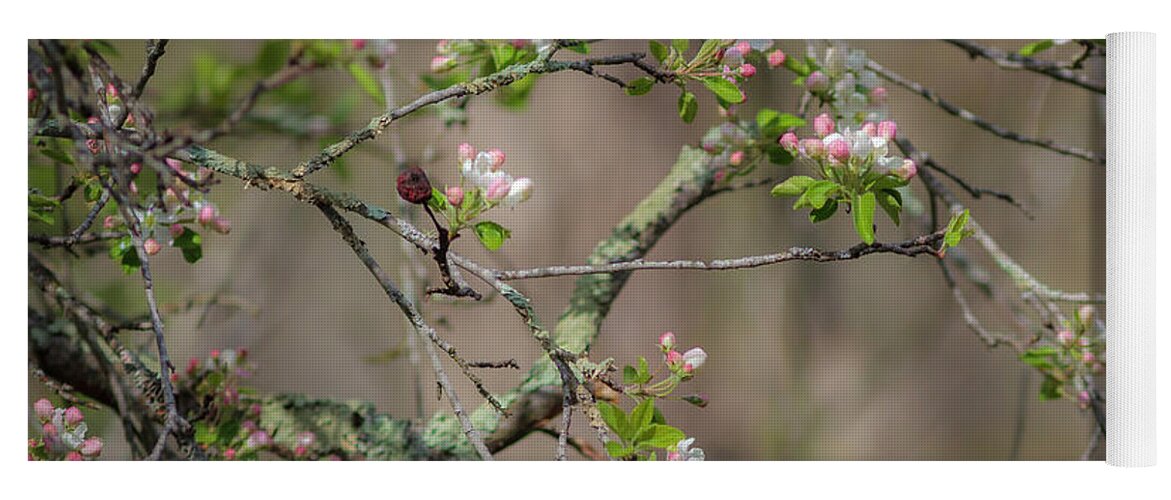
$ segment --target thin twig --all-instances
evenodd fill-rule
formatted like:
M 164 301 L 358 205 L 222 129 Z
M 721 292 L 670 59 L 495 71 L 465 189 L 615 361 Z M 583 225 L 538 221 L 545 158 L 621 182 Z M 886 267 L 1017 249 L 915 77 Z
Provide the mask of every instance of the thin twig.
M 980 45 L 968 40 L 944 40 L 948 43 L 966 51 L 971 58 L 981 57 L 991 61 L 1001 68 L 1017 70 L 1021 69 L 1044 75 L 1059 81 L 1063 81 L 1094 92 L 1106 95 L 1106 85 L 1093 82 L 1085 76 L 1077 73 L 1060 64 L 1041 60 Z M 1075 61 L 1075 66 L 1080 66 L 1080 61 Z
M 901 86 L 917 94 L 936 105 L 945 111 L 999 137 L 1016 142 L 1040 147 L 1061 154 L 1076 157 L 1101 165 L 1105 165 L 1105 159 L 1102 155 L 1082 149 L 1063 145 L 1048 139 L 1035 138 L 1026 136 L 989 122 L 975 115 L 971 112 L 942 99 L 932 91 L 918 84 L 890 71 L 873 61 L 869 61 L 866 67 L 885 79 Z
M 572 275 L 598 274 L 640 270 L 733 270 L 753 268 L 797 260 L 823 262 L 851 260 L 875 253 L 893 253 L 911 257 L 923 254 L 939 256 L 937 246 L 945 234 L 941 231 L 897 243 L 858 244 L 846 250 L 827 251 L 809 247 L 793 247 L 781 253 L 707 261 L 685 260 L 659 261 L 644 261 L 640 260 L 599 265 L 559 266 L 498 272 L 497 276 L 504 281 Z
M 74 240 L 69 236 L 54 236 L 34 234 L 30 234 L 28 238 L 28 242 L 40 244 L 43 248 L 64 247 L 106 241 L 124 237 L 127 233 L 108 231 L 106 232 L 82 234 Z
M 380 285 L 393 302 L 397 304 L 419 335 L 425 337 L 424 345 L 431 359 L 438 383 L 447 398 L 469 441 L 483 460 L 492 460 L 492 456 L 479 432 L 472 423 L 452 385 L 432 344 L 448 346 L 440 340 L 432 327 L 426 323 L 416 308 L 397 287 L 389 276 L 369 253 L 364 243 L 357 237 L 348 221 L 329 205 L 318 203 L 317 208 L 329 219 L 335 230 L 339 233 Z M 499 407 L 500 403 L 488 394 L 487 398 Z M 451 356 L 455 351 L 446 349 Z M 461 367 L 467 365 L 461 362 Z M 471 374 L 465 370 L 465 375 Z
M 132 97 L 138 98 L 142 95 L 147 84 L 155 72 L 158 60 L 165 54 L 165 48 L 169 41 L 166 39 L 160 39 L 156 40 L 148 40 L 146 47 L 146 60 L 139 79 L 132 88 Z

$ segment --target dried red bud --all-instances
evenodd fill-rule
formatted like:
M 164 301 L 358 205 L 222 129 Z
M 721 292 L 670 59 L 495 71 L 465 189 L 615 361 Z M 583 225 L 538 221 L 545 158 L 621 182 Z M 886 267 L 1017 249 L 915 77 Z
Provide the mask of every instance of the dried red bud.
M 403 199 L 413 204 L 424 204 L 430 200 L 432 193 L 432 188 L 424 171 L 418 167 L 410 167 L 400 174 L 397 179 L 397 192 Z

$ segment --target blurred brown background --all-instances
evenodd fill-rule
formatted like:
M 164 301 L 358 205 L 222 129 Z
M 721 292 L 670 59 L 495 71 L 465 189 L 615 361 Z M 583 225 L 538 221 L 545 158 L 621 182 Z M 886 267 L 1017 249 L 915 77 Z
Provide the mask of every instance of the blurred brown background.
M 965 325 L 934 261 L 880 255 L 840 264 L 791 263 L 741 272 L 640 272 L 632 278 L 603 326 L 592 356 L 632 364 L 639 354 L 657 362 L 657 334 L 674 330 L 683 348 L 701 345 L 711 354 L 700 375 L 679 392 L 706 392 L 712 404 L 701 410 L 681 402 L 660 405 L 670 422 L 684 430 L 714 459 L 1077 459 L 1088 443 L 1092 421 L 1069 401 L 1037 402 L 1038 379 L 1007 348 L 988 350 Z M 368 400 L 399 418 L 416 415 L 409 356 L 374 365 L 363 359 L 407 344 L 407 323 L 317 211 L 284 194 L 248 190 L 227 178 L 211 195 L 234 224 L 231 236 L 207 235 L 204 261 L 188 266 L 176 252 L 164 252 L 155 269 L 157 291 L 167 307 L 168 343 L 178 366 L 215 348 L 246 346 L 258 368 L 250 385 L 264 391 L 300 392 L 319 397 Z M 484 96 L 470 101 L 468 127 L 443 130 L 434 114 L 395 122 L 406 153 L 417 159 L 432 145 L 439 158 L 424 165 L 435 184 L 459 182 L 454 150 L 459 142 L 504 149 L 510 174 L 536 179 L 534 198 L 515 211 L 492 215 L 514 233 L 500 252 L 489 253 L 469 239 L 456 242 L 456 250 L 499 269 L 581 263 L 593 247 L 666 173 L 684 144 L 696 144 L 708 126 L 719 122 L 714 101 L 701 94 L 701 112 L 692 126 L 682 123 L 674 112 L 678 91 L 666 86 L 635 99 L 605 81 L 567 72 L 541 77 L 525 111 L 504 110 Z M 1043 283 L 1071 291 L 1104 291 L 1104 170 L 1100 166 L 996 138 L 895 86 L 889 86 L 891 106 L 902 135 L 973 185 L 1010 192 L 1036 215 L 1032 221 L 1004 202 L 965 199 L 974 215 L 1004 249 Z M 1097 151 L 1104 149 L 1103 103 L 1093 94 L 1031 73 L 1006 71 L 937 40 L 852 42 L 881 64 L 938 92 L 942 97 L 1011 130 Z M 837 249 L 857 243 L 848 217 L 815 225 L 761 188 L 713 198 L 685 216 L 647 257 L 656 259 L 732 257 L 772 252 L 795 245 Z M 526 370 L 540 352 L 509 306 L 498 299 L 484 305 L 436 300 L 424 304 L 424 312 L 467 359 L 518 359 Z M 388 135 L 346 155 L 346 177 L 329 170 L 316 174 L 313 181 L 397 210 Z M 316 141 L 276 133 L 226 136 L 211 147 L 250 162 L 289 168 L 319 150 Z M 145 313 L 140 283 L 100 257 L 70 265 L 68 279 L 128 314 Z M 148 100 L 188 77 L 195 55 L 206 52 L 245 63 L 261 44 L 256 41 L 173 41 L 159 65 Z M 795 113 L 800 95 L 787 70 L 762 70 L 748 83 L 745 116 L 762 106 Z M 424 91 L 415 75 L 426 70 L 434 42 L 400 42 L 392 64 L 400 104 Z M 573 277 L 519 282 L 551 328 L 567 302 Z M 385 268 L 396 269 L 404 254 L 391 232 L 357 219 L 356 228 Z M 327 106 L 357 86 L 339 69 L 309 76 L 314 106 Z M 555 440 L 537 433 L 499 455 L 509 459 L 552 459 Z M 986 325 L 1007 330 L 1015 325 L 1011 312 L 971 290 L 969 294 Z M 141 65 L 142 42 L 118 42 L 117 70 L 135 76 Z M 108 439 L 104 458 L 127 458 L 116 421 L 96 419 L 98 434 Z M 382 110 L 364 97 L 348 123 L 331 131 L 333 137 L 359 127 Z M 924 232 L 915 217 L 898 229 L 882 218 L 878 238 L 895 241 Z M 487 386 L 501 393 L 522 380 L 523 371 L 486 372 Z M 595 43 L 594 55 L 646 50 L 645 40 Z M 450 408 L 434 398 L 432 374 L 423 363 L 425 415 Z M 1004 279 L 973 242 L 965 249 L 1003 285 Z M 465 404 L 479 404 L 474 388 L 452 372 Z M 762 165 L 756 175 L 787 176 L 801 168 Z M 790 56 L 805 54 L 803 41 L 779 43 Z M 30 402 L 46 392 L 36 381 L 29 381 Z M 1025 41 L 985 42 L 1012 51 Z M 160 116 L 160 122 L 178 128 L 183 118 Z M 1077 48 L 1062 47 L 1047 55 L 1064 57 Z M 578 417 L 574 434 L 590 435 Z M 30 183 L 44 182 L 41 174 L 30 171 Z M 996 291 L 1013 300 L 1011 286 Z M 132 338 L 148 348 L 149 336 Z

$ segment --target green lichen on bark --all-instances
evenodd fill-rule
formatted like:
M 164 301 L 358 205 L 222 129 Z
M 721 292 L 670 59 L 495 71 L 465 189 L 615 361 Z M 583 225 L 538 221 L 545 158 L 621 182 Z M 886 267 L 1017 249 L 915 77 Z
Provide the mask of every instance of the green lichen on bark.
M 359 458 L 367 460 L 417 460 L 430 458 L 430 454 L 422 447 L 418 437 L 412 430 L 409 422 L 394 419 L 384 414 L 379 414 L 371 403 L 353 401 L 345 402 L 307 398 L 299 395 L 278 395 L 263 398 L 260 422 L 261 428 L 272 430 L 274 442 L 289 449 L 296 448 L 298 434 L 306 431 L 314 433 L 315 441 L 312 448 L 323 455 L 336 454 L 344 458 Z

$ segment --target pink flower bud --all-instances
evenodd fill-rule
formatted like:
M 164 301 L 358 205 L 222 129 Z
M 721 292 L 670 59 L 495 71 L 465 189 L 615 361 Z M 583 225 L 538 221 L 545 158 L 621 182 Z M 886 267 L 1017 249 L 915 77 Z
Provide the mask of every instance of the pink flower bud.
M 91 437 L 84 440 L 81 446 L 80 451 L 82 455 L 90 457 L 95 457 L 101 454 L 103 444 L 100 438 L 96 437 Z
M 198 368 L 200 364 L 200 359 L 192 357 L 189 360 L 186 371 L 188 375 L 194 374 Z
M 671 351 L 676 344 L 676 340 L 675 335 L 671 332 L 665 332 L 659 336 L 658 342 L 659 346 L 665 351 Z
M 36 100 L 38 93 L 36 89 L 34 88 L 28 88 L 28 101 L 31 102 L 35 100 Z
M 216 211 L 214 205 L 208 204 L 200 208 L 197 217 L 197 222 L 202 225 L 206 226 L 212 222 L 216 215 Z
M 65 461 L 83 461 L 84 457 L 76 451 L 71 451 L 66 454 Z
M 307 449 L 305 446 L 301 445 L 297 445 L 294 449 L 294 455 L 297 457 L 302 457 L 306 455 L 307 453 Z
M 256 448 L 268 446 L 273 442 L 271 437 L 265 430 L 257 430 L 249 435 L 246 441 L 247 447 Z
M 165 158 L 164 161 L 172 170 L 178 173 L 182 171 L 182 166 L 183 166 L 182 162 L 176 159 L 170 158 Z
M 917 166 L 913 160 L 909 159 L 904 159 L 903 164 L 894 171 L 895 175 L 905 180 L 909 180 L 917 174 Z
M 296 435 L 296 440 L 298 445 L 305 446 L 312 446 L 315 442 L 316 437 L 314 433 L 310 431 L 304 431 Z
M 351 39 L 351 45 L 353 49 L 359 51 L 365 48 L 366 44 L 367 43 L 365 39 Z
M 861 130 L 866 133 L 870 137 L 874 137 L 877 135 L 878 131 L 877 125 L 873 122 L 865 122 L 862 126 Z
M 66 423 L 70 426 L 75 426 L 81 422 L 84 418 L 82 413 L 76 406 L 71 406 L 65 411 L 64 415 L 64 419 Z
M 252 416 L 257 417 L 261 415 L 263 408 L 259 403 L 255 403 L 250 406 L 249 411 Z
M 245 420 L 240 426 L 249 433 L 255 432 L 259 429 L 257 425 L 254 421 L 250 420 Z
M 161 249 L 161 244 L 153 238 L 149 238 L 143 242 L 143 248 L 147 255 L 156 255 Z
M 216 360 L 220 358 L 221 353 L 219 349 L 212 349 L 209 354 L 211 359 Z
M 777 49 L 768 54 L 767 58 L 768 64 L 771 68 L 775 68 L 781 65 L 785 62 L 786 58 L 786 54 L 779 49 Z
M 453 57 L 445 56 L 436 56 L 431 59 L 430 68 L 432 72 L 442 72 L 450 69 L 455 66 L 455 60 Z
M 47 438 L 55 438 L 58 434 L 58 429 L 54 424 L 50 423 L 44 423 L 42 426 L 42 434 Z
M 879 123 L 877 127 L 877 136 L 885 139 L 889 141 L 894 139 L 897 134 L 897 124 L 893 121 L 887 120 Z
M 740 41 L 733 47 L 738 51 L 741 56 L 745 56 L 750 53 L 752 49 L 750 43 L 747 41 Z
M 1093 352 L 1085 351 L 1082 356 L 1082 362 L 1088 365 L 1092 365 L 1097 359 Z
M 829 89 L 830 82 L 828 76 L 820 71 L 815 71 L 806 77 L 805 84 L 807 89 L 812 92 L 817 93 L 823 92 Z
M 88 139 L 85 143 L 88 150 L 92 153 L 98 153 L 100 150 L 100 142 L 96 139 Z
M 223 451 L 223 456 L 225 460 L 234 460 L 237 454 L 236 450 L 232 448 L 229 448 Z
M 1057 337 L 1060 343 L 1067 346 L 1072 344 L 1074 339 L 1073 333 L 1068 330 L 1063 330 L 1057 333 Z
M 239 394 L 237 389 L 229 387 L 224 390 L 223 395 L 223 401 L 225 405 L 236 405 L 239 401 Z
M 457 186 L 452 186 L 454 187 L 449 187 L 445 190 L 445 194 L 447 198 L 448 203 L 452 205 L 457 207 L 461 205 L 464 197 L 463 189 Z
M 142 168 L 141 164 L 136 162 L 137 163 L 132 163 L 129 168 L 131 173 L 135 175 L 139 174 L 140 173 Z
M 869 99 L 872 104 L 879 105 L 884 104 L 887 98 L 887 90 L 883 87 L 876 87 L 870 91 L 869 95 Z
M 212 221 L 211 226 L 213 230 L 221 234 L 229 234 L 231 230 L 231 223 L 229 219 L 221 216 L 216 216 Z
M 1085 390 L 1080 391 L 1077 397 L 1078 398 L 1078 402 L 1083 408 L 1089 405 L 1091 401 L 1091 396 L 1089 392 Z
M 486 195 L 486 199 L 490 201 L 499 201 L 505 198 L 508 194 L 511 187 L 511 182 L 506 178 L 498 178 L 489 185 Z
M 473 146 L 468 143 L 461 143 L 458 147 L 458 155 L 461 162 L 471 160 L 473 160 L 477 154 L 476 150 Z
M 730 155 L 729 162 L 730 166 L 740 166 L 743 162 L 745 155 L 744 151 L 735 151 Z
M 682 455 L 676 451 L 671 451 L 667 453 L 667 461 L 683 461 Z
M 103 227 L 106 229 L 113 229 L 116 225 L 116 221 L 112 215 L 107 215 L 103 221 Z
M 848 142 L 843 138 L 838 137 L 830 141 L 826 145 L 826 152 L 830 158 L 840 163 L 844 163 L 850 158 L 850 150 Z
M 34 410 L 36 414 L 41 421 L 47 421 L 51 419 L 55 409 L 53 404 L 47 399 L 43 398 L 38 400 L 34 403 Z
M 671 350 L 666 355 L 666 362 L 669 367 L 673 367 L 678 365 L 682 362 L 683 358 L 681 353 Z
M 718 183 L 725 181 L 728 175 L 728 171 L 722 169 L 715 172 L 714 177 L 714 181 Z
M 811 138 L 800 141 L 801 151 L 808 157 L 815 160 L 823 158 L 825 153 L 825 147 L 822 141 L 818 139 Z
M 747 63 L 743 63 L 739 68 L 739 74 L 743 77 L 748 78 L 754 76 L 756 73 L 756 68 L 751 64 Z
M 498 171 L 501 167 L 505 161 L 505 153 L 501 150 L 497 148 L 489 149 L 488 153 L 491 158 L 492 162 L 492 171 Z
M 117 87 L 111 82 L 107 84 L 106 88 L 106 92 L 107 98 L 113 99 L 114 98 L 119 98 L 120 94 Z
M 169 229 L 170 234 L 172 238 L 179 238 L 185 232 L 185 228 L 180 224 L 172 224 Z
M 130 181 L 129 184 L 129 191 L 133 194 L 137 195 L 138 193 L 138 189 L 135 181 Z
M 814 131 L 818 137 L 824 137 L 833 133 L 836 127 L 833 118 L 826 113 L 821 114 L 814 118 Z
M 521 49 L 528 45 L 529 41 L 528 39 L 511 39 L 510 44 L 516 49 Z
M 98 124 L 102 123 L 101 122 L 99 118 L 95 116 L 92 116 L 87 119 L 87 124 L 93 125 Z
M 797 150 L 799 141 L 795 133 L 791 132 L 784 133 L 778 141 L 779 145 L 784 149 L 788 151 L 793 152 Z

